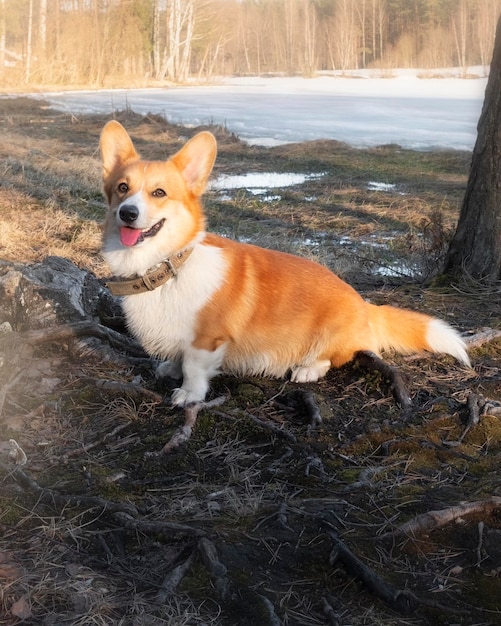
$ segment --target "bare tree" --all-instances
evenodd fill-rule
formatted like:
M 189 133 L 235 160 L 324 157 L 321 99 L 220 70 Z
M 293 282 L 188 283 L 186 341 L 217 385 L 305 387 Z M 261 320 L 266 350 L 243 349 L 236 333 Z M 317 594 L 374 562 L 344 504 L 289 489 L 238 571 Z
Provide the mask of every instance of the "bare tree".
M 32 51 L 33 41 L 33 0 L 29 0 L 28 18 L 28 22 L 26 44 L 25 74 L 25 82 L 29 83 L 31 75 L 32 56 L 33 50 Z
M 457 62 L 461 70 L 462 77 L 466 77 L 468 65 L 467 46 L 469 39 L 469 9 L 467 0 L 460 0 L 457 14 L 452 18 L 452 30 L 454 34 L 457 56 Z
M 334 52 L 336 64 L 343 72 L 350 69 L 354 69 L 358 67 L 358 55 L 357 55 L 359 35 L 359 28 L 357 24 L 354 4 L 354 0 L 340 0 L 336 7 L 331 36 L 334 41 Z
M 317 67 L 317 50 L 316 43 L 317 23 L 315 11 L 315 8 L 310 0 L 305 1 L 303 7 L 303 29 L 304 27 L 303 55 L 302 70 L 304 75 L 310 77 L 315 74 Z
M 39 53 L 41 61 L 44 62 L 46 57 L 47 35 L 47 0 L 40 0 L 39 7 Z
M 4 73 L 5 69 L 6 53 L 6 29 L 5 4 L 5 0 L 0 0 L 0 76 Z
M 476 18 L 476 31 L 479 50 L 479 60 L 482 66 L 487 69 L 489 62 L 494 40 L 496 19 L 499 11 L 499 0 L 476 0 L 474 10 Z
M 156 77 L 160 79 L 168 78 L 174 81 L 183 82 L 188 76 L 194 33 L 195 16 L 194 5 L 194 0 L 170 0 L 167 4 L 167 9 L 165 13 L 166 22 L 165 35 L 165 44 L 163 48 L 163 58 Z
M 497 25 L 491 68 L 485 94 L 483 107 L 478 125 L 478 134 L 473 153 L 470 173 L 456 232 L 451 243 L 445 263 L 445 271 L 450 274 L 459 275 L 467 274 L 477 279 L 492 282 L 501 280 L 501 17 Z

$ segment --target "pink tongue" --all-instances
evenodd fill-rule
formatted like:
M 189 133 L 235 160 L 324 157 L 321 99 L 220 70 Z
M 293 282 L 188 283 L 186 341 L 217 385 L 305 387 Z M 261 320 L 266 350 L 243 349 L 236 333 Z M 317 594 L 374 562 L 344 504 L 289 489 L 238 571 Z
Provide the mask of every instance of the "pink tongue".
M 139 229 L 135 229 L 127 227 L 120 227 L 120 239 L 122 244 L 126 246 L 134 246 L 142 234 L 142 231 Z

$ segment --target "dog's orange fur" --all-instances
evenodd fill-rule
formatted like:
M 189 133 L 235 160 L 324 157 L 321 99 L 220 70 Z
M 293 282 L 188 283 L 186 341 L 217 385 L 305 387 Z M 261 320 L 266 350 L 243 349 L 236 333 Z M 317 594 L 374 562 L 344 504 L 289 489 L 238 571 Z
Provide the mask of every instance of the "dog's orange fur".
M 199 133 L 167 162 L 141 160 L 125 130 L 116 122 L 108 122 L 101 135 L 105 193 L 110 207 L 105 227 L 103 253 L 115 274 L 126 277 L 146 272 L 152 266 L 180 251 L 191 248 L 193 252 L 175 278 L 151 293 L 127 296 L 123 302 L 130 328 L 147 349 L 164 359 L 172 359 L 182 365 L 183 385 L 173 394 L 173 402 L 179 406 L 204 399 L 211 377 L 220 369 L 237 374 L 262 374 L 282 377 L 291 371 L 293 380 L 313 381 L 324 375 L 330 367 L 339 367 L 352 360 L 358 351 L 379 352 L 390 349 L 405 353 L 424 350 L 449 353 L 464 363 L 469 364 L 463 341 L 449 325 L 426 315 L 389 306 L 375 306 L 367 302 L 351 287 L 323 266 L 296 256 L 236 242 L 205 232 L 203 211 L 200 201 L 215 159 L 216 143 L 210 132 Z M 133 238 L 145 233 L 136 245 L 121 245 L 119 231 L 125 226 L 134 228 Z M 121 207 L 131 204 L 138 209 L 137 223 L 125 224 L 120 216 Z M 148 236 L 150 229 L 161 223 L 155 236 Z M 120 184 L 125 182 L 128 190 L 122 194 Z

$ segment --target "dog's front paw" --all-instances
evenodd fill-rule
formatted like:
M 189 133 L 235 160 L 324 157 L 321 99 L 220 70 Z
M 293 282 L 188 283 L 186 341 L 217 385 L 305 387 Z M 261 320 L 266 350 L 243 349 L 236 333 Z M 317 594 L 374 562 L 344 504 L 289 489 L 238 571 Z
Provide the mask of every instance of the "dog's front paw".
M 179 407 L 185 407 L 196 402 L 200 402 L 204 400 L 205 394 L 202 395 L 182 388 L 183 387 L 174 389 L 171 398 L 171 405 Z

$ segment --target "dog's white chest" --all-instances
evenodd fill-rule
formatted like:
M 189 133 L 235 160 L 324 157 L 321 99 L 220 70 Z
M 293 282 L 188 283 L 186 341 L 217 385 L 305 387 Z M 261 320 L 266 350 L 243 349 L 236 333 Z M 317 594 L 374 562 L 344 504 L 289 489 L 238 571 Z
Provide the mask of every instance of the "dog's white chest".
M 182 266 L 177 276 L 155 290 L 147 293 L 128 296 L 123 299 L 123 306 L 129 328 L 148 353 L 163 359 L 171 359 L 180 356 L 193 341 L 198 313 L 221 286 L 224 280 L 225 264 L 222 252 L 219 248 L 209 246 L 197 245 L 186 264 Z

